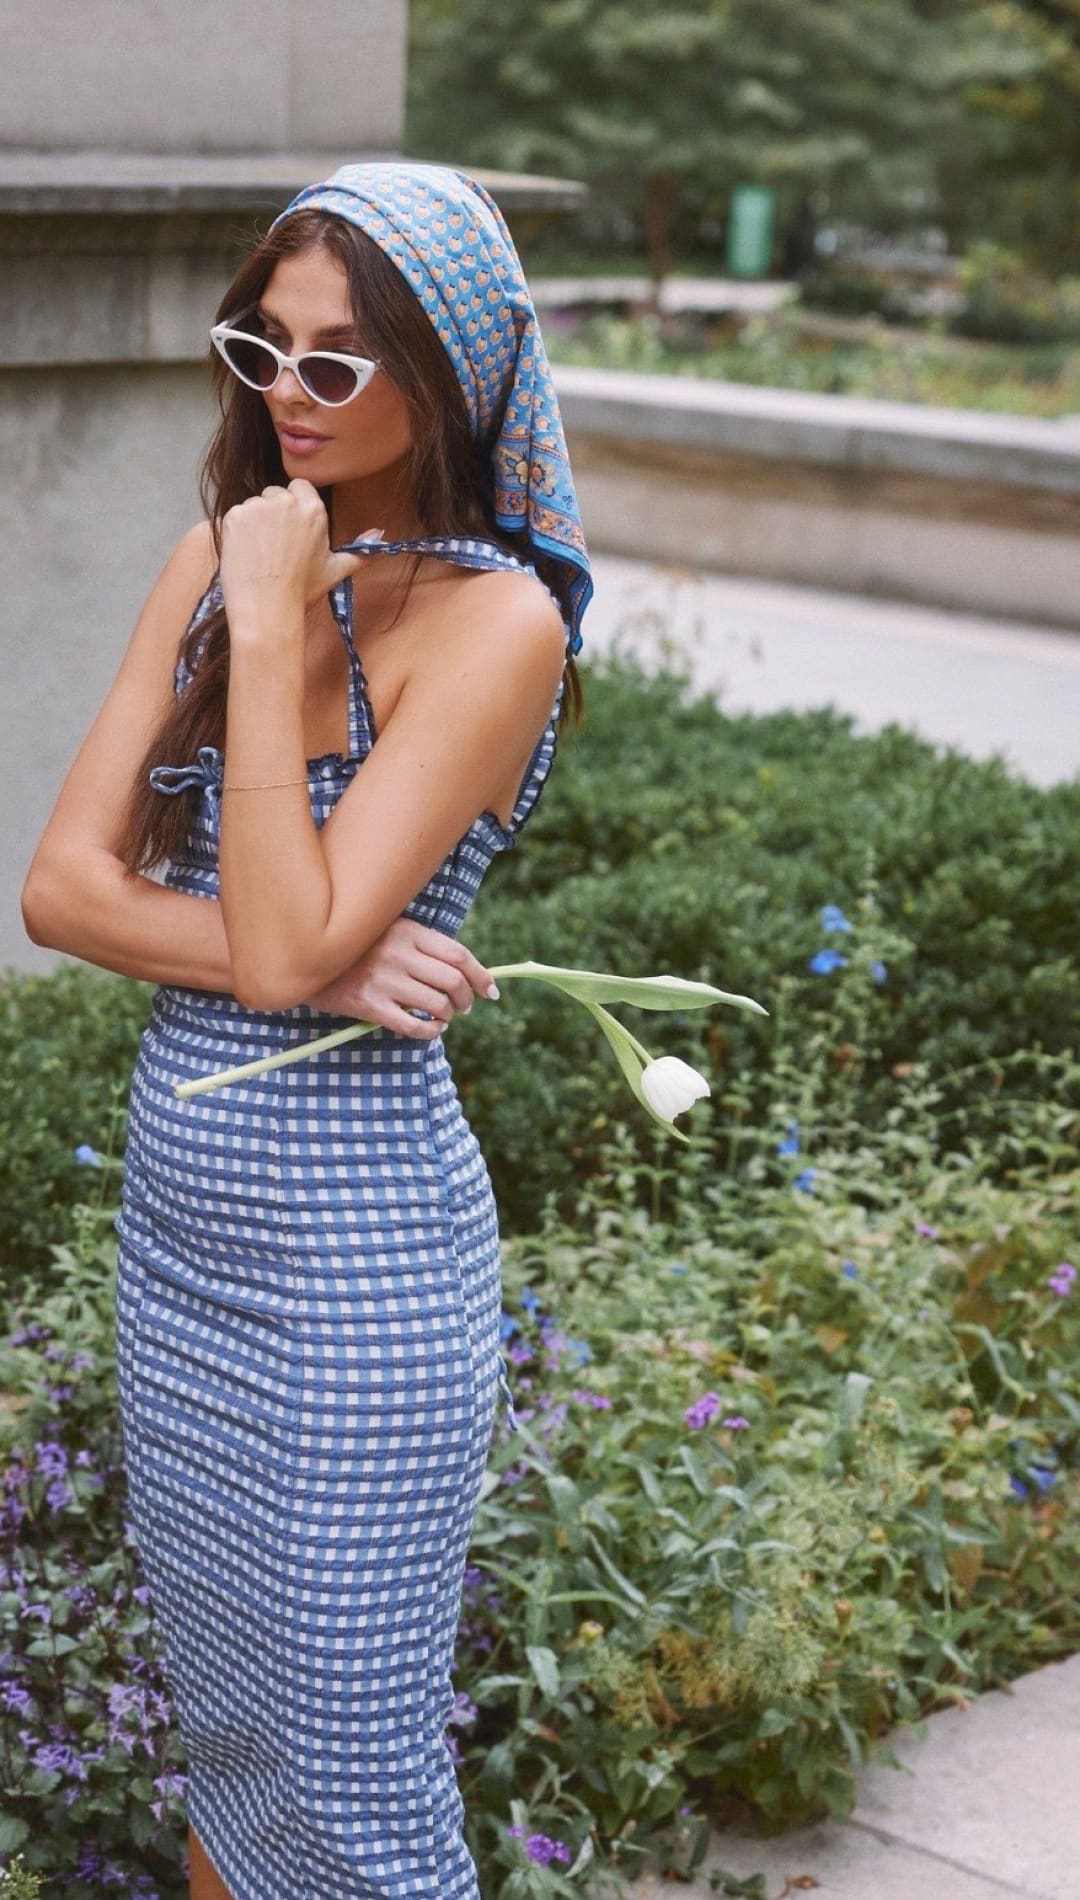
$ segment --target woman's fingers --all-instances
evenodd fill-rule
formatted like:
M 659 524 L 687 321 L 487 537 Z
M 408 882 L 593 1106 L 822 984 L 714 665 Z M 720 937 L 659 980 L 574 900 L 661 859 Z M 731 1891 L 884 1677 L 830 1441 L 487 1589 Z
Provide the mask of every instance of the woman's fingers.
M 425 980 L 448 991 L 458 1009 L 464 1010 L 471 1006 L 473 994 L 486 996 L 493 980 L 489 971 L 462 942 L 423 926 L 414 940 L 415 948 L 421 960 L 416 970 Z

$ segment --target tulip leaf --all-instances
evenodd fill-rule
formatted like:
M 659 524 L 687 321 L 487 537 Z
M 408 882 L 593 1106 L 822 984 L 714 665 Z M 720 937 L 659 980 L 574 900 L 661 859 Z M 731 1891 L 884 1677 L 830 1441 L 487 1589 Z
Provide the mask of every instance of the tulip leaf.
M 625 1002 L 641 1008 L 661 1010 L 682 1010 L 724 1003 L 764 1015 L 769 1013 L 751 997 L 725 991 L 709 984 L 666 974 L 639 978 L 548 965 L 530 959 L 521 962 L 491 967 L 494 977 L 521 977 L 546 982 L 583 1002 L 607 1003 Z

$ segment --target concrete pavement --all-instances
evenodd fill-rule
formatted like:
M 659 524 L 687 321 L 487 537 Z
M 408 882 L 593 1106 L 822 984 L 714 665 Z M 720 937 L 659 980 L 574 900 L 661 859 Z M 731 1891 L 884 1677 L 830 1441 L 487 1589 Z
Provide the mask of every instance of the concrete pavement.
M 950 1708 L 926 1718 L 924 1740 L 915 1729 L 897 1729 L 888 1739 L 903 1769 L 877 1764 L 863 1770 L 855 1808 L 848 1820 L 797 1826 L 767 1841 L 735 1829 L 718 1830 L 703 1868 L 689 1885 L 646 1874 L 631 1886 L 636 1900 L 704 1900 L 725 1890 L 709 1882 L 712 1869 L 740 1878 L 763 1874 L 766 1900 L 812 1889 L 824 1900 L 1080 1900 L 1080 1658 L 1079 1654 L 1016 1679 L 1006 1690 L 987 1691 L 964 1708 Z
M 984 759 L 999 750 L 1009 768 L 1044 786 L 1080 772 L 1080 602 L 1077 633 L 869 598 L 598 554 L 592 560 L 596 592 L 584 618 L 584 655 L 612 648 L 637 654 L 648 667 L 667 657 L 687 668 L 698 687 L 714 692 L 731 714 L 834 706 L 855 716 L 858 731 L 872 731 L 894 720 L 933 741 Z

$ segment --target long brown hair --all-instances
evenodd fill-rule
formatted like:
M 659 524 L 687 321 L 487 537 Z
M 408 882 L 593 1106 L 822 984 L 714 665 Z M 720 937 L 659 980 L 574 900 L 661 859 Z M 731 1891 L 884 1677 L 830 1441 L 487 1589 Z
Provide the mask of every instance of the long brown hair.
M 308 208 L 286 218 L 246 255 L 218 306 L 215 322 L 224 321 L 261 298 L 278 261 L 322 244 L 343 264 L 356 337 L 342 348 L 377 359 L 406 400 L 411 416 L 411 444 L 403 475 L 426 533 L 486 538 L 521 559 L 522 537 L 508 534 L 495 523 L 490 444 L 498 434 L 502 416 L 496 416 L 484 443 L 471 438 L 466 402 L 453 365 L 428 316 L 391 259 L 369 235 L 346 220 Z M 202 745 L 224 746 L 229 662 L 228 618 L 222 605 L 203 615 L 181 638 L 177 654 L 192 675 L 153 732 L 129 792 L 116 854 L 131 873 L 145 872 L 183 854 L 190 822 L 190 792 L 164 797 L 148 784 L 153 765 L 191 762 Z M 229 509 L 273 484 L 288 486 L 279 443 L 262 395 L 234 376 L 211 346 L 207 358 L 222 419 L 203 456 L 198 491 L 220 562 L 223 518 Z M 568 616 L 569 576 L 563 564 L 529 546 L 527 555 Z M 583 696 L 577 664 L 568 657 L 559 727 L 582 718 Z M 397 625 L 423 562 L 423 554 L 411 555 Z M 318 490 L 329 514 L 332 489 Z

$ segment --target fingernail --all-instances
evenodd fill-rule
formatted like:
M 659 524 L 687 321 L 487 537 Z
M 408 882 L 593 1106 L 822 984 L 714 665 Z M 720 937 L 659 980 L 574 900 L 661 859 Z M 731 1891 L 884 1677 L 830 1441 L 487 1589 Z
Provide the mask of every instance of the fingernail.
M 494 980 L 484 994 L 492 1000 L 498 1000 L 500 996 L 500 992 Z
M 471 997 L 469 1001 L 465 1006 L 461 1013 L 469 1013 L 473 1005 L 473 1000 Z

